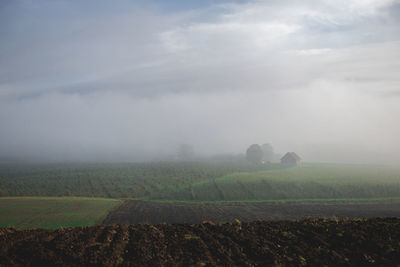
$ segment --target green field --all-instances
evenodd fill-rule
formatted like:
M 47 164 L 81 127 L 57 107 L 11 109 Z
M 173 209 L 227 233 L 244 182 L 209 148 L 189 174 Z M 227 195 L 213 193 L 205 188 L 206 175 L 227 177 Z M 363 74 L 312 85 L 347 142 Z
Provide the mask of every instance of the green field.
M 115 198 L 132 198 L 148 200 L 189 201 L 257 201 L 317 199 L 363 199 L 396 198 L 400 197 L 400 166 L 370 165 L 330 164 L 303 164 L 297 167 L 290 167 L 279 164 L 255 165 L 241 162 L 235 163 L 157 162 L 159 163 L 104 164 L 0 165 L 0 196 L 69 196 Z
M 274 200 L 300 200 L 305 199 L 309 200 L 360 199 L 400 198 L 400 168 L 392 166 L 356 165 L 332 164 L 305 164 L 300 166 L 296 167 L 263 171 L 234 173 L 219 178 L 202 181 L 191 184 L 191 186 L 176 192 L 169 192 L 169 194 L 158 196 L 160 200 L 172 200 L 211 201 L 251 201 Z
M 253 165 L 245 163 L 195 163 L 173 162 L 168 163 L 102 164 L 26 165 L 0 165 L 0 223 L 0 227 L 39 228 L 52 228 L 96 225 L 100 223 L 111 209 L 121 203 L 123 199 L 137 199 L 167 202 L 322 202 L 340 201 L 348 202 L 361 201 L 400 200 L 400 166 L 332 164 L 303 164 L 294 168 L 279 164 Z
M 231 173 L 242 172 L 252 172 L 280 168 L 284 168 L 280 164 L 254 165 L 246 162 L 234 163 L 179 162 L 156 162 L 152 163 L 97 164 L 38 164 L 34 165 L 0 164 L 0 196 L 70 196 L 116 198 L 136 198 L 140 197 L 155 198 L 161 195 L 168 195 L 172 192 L 180 191 L 191 186 L 191 184 L 217 178 Z
M 63 197 L 59 198 L 53 197 L 4 197 L 0 199 L 0 227 L 35 228 L 54 229 L 62 227 L 93 226 L 100 223 L 105 217 L 111 209 L 119 205 L 122 201 L 115 199 L 83 198 L 69 197 Z

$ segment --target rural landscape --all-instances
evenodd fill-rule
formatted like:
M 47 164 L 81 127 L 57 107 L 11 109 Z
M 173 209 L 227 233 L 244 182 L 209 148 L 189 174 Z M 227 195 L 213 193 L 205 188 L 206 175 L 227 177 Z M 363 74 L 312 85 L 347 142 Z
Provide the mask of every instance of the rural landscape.
M 297 165 L 274 163 L 255 164 L 249 161 L 222 163 L 176 161 L 122 164 L 91 164 L 1 165 L 0 177 L 2 197 L 0 197 L 0 262 L 6 266 L 49 265 L 88 266 L 115 266 L 172 265 L 193 266 L 246 265 L 279 265 L 290 266 L 327 264 L 332 265 L 389 265 L 399 261 L 400 218 L 400 196 L 400 167 L 384 165 L 372 165 L 301 163 Z
M 16 166 L 4 164 L 0 166 L 0 186 L 2 194 L 0 198 L 0 227 L 39 228 L 53 229 L 61 227 L 90 226 L 101 224 L 103 221 L 108 224 L 159 223 L 200 223 L 204 220 L 227 222 L 237 219 L 244 221 L 260 220 L 297 219 L 309 217 L 363 217 L 400 216 L 400 167 L 393 166 L 307 163 L 294 166 L 278 163 L 256 164 L 246 161 L 233 163 L 181 162 L 162 162 L 123 164 L 86 164 L 26 165 Z
M 0 266 L 260 266 L 400 266 L 400 0 L 301 0 L 207 0 L 201 1 L 165 0 L 34 0 L 0 0 Z

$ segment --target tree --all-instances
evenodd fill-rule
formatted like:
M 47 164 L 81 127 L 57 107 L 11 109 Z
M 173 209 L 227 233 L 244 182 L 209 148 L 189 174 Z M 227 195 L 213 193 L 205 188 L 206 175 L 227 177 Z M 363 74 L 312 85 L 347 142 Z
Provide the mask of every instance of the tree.
M 264 144 L 261 147 L 263 154 L 263 161 L 265 162 L 269 162 L 273 161 L 274 155 L 274 150 L 272 146 L 268 143 Z
M 263 156 L 263 152 L 259 144 L 253 144 L 247 149 L 246 154 L 246 156 L 247 160 L 253 163 L 258 164 L 262 163 Z
M 1 189 L 0 190 L 0 197 L 3 197 L 7 195 L 7 192 Z
M 193 159 L 195 154 L 194 149 L 191 145 L 187 144 L 183 144 L 178 147 L 177 155 L 179 160 L 189 160 Z

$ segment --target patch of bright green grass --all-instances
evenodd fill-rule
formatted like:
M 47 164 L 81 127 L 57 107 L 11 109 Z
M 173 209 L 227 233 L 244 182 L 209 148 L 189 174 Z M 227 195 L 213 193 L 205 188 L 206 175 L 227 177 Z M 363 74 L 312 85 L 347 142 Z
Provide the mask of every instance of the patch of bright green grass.
M 0 199 L 0 227 L 33 228 L 54 229 L 64 227 L 92 226 L 101 223 L 110 210 L 122 203 L 122 200 L 113 199 L 91 198 L 67 197 L 4 197 Z

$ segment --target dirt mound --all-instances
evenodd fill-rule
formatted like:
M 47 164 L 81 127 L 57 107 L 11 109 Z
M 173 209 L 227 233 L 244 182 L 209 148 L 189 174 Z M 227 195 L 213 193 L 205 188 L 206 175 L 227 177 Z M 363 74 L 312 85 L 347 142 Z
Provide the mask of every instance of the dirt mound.
M 7 266 L 186 266 L 301 266 L 305 265 L 318 266 L 350 265 L 355 266 L 397 266 L 400 262 L 400 219 L 390 218 L 382 218 L 361 220 L 311 219 L 299 221 L 252 222 L 244 223 L 237 221 L 232 223 L 216 224 L 209 222 L 194 225 L 188 224 L 166 224 L 154 225 L 146 224 L 126 226 L 110 226 L 84 227 L 53 230 L 34 230 L 0 229 L 0 266 Z

